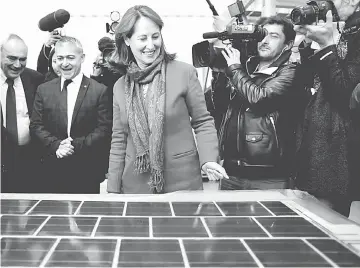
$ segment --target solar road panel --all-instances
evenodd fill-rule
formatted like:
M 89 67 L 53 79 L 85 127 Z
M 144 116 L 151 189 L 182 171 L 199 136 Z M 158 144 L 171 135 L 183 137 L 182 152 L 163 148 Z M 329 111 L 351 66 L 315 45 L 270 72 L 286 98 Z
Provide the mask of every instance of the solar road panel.
M 1 267 L 360 267 L 360 258 L 356 253 L 298 212 L 279 201 L 235 202 L 137 202 L 50 200 L 26 200 L 4 199 L 1 202 Z

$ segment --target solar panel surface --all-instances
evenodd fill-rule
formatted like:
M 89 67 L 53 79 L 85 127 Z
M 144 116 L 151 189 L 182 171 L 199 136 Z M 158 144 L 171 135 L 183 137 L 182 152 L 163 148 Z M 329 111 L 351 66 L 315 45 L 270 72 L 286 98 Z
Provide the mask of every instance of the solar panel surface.
M 236 202 L 138 202 L 47 200 L 26 200 L 2 199 L 1 204 L 1 267 L 360 267 L 360 257 L 301 215 L 280 201 Z

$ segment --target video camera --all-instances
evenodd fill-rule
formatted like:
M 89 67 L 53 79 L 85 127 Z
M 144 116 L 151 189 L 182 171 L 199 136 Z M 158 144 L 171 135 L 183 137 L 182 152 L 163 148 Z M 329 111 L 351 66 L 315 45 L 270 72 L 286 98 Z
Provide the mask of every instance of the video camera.
M 335 22 L 340 21 L 340 19 L 336 9 L 333 2 L 328 0 L 329 1 L 308 1 L 305 6 L 297 7 L 292 10 L 290 16 L 292 22 L 296 25 L 309 25 L 320 20 L 326 21 L 326 15 L 329 10 L 331 10 L 333 14 L 333 21 Z
M 203 39 L 211 39 L 216 38 L 222 41 L 228 40 L 231 41 L 233 47 L 241 51 L 242 62 L 249 57 L 257 54 L 257 43 L 261 41 L 267 34 L 266 29 L 259 25 L 249 24 L 246 15 L 246 11 L 242 1 L 238 0 L 235 3 L 228 6 L 229 14 L 236 20 L 234 20 L 226 26 L 226 31 L 222 32 L 207 32 L 203 34 Z M 193 56 L 193 65 L 196 67 L 212 67 L 223 68 L 227 66 L 226 62 L 221 53 L 221 49 L 215 48 L 212 43 L 204 41 L 194 45 L 192 50 Z M 217 13 L 209 0 L 206 0 L 214 14 L 212 15 L 217 15 Z
M 227 24 L 226 31 L 222 32 L 208 32 L 203 34 L 203 38 L 206 39 L 217 38 L 221 40 L 230 40 L 235 48 L 237 44 L 240 44 L 250 42 L 259 42 L 267 35 L 267 31 L 261 26 L 247 23 L 247 19 L 245 14 L 246 12 L 242 1 L 237 0 L 237 2 L 229 6 L 228 9 L 231 16 L 236 18 L 236 20 L 228 25 Z

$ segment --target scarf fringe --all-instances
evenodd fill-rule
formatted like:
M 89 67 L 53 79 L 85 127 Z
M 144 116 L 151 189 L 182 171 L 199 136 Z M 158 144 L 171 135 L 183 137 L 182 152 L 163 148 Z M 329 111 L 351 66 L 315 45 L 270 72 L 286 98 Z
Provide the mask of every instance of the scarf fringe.
M 149 183 L 148 183 L 153 193 L 161 193 L 163 192 L 164 184 L 165 184 L 163 172 L 162 170 L 158 170 L 152 169 Z
M 144 69 L 140 69 L 134 62 L 129 66 L 125 78 L 125 87 L 126 109 L 128 116 L 130 132 L 133 140 L 136 152 L 136 158 L 134 162 L 134 173 L 150 173 L 148 184 L 153 193 L 162 193 L 164 186 L 164 150 L 163 146 L 164 138 L 164 124 L 165 94 L 166 86 L 165 82 L 166 72 L 166 65 L 163 59 L 165 55 L 160 55 L 150 66 Z M 150 84 L 144 101 L 143 94 L 141 84 Z
M 134 164 L 135 166 L 135 171 L 138 173 L 144 173 L 150 170 L 150 159 L 149 154 L 148 152 L 144 154 L 136 157 Z

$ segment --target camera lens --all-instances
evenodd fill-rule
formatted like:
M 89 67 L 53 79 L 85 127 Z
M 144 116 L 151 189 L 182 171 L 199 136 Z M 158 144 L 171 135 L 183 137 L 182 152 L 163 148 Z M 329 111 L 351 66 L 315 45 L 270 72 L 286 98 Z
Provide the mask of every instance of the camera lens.
M 294 9 L 293 9 L 290 15 L 291 21 L 296 25 L 300 25 L 302 20 L 301 19 L 303 15 L 301 9 L 297 8 L 296 8 Z
M 299 7 L 295 8 L 291 11 L 290 18 L 292 22 L 296 25 L 303 25 L 307 24 L 309 25 L 316 21 L 318 17 L 319 11 L 319 7 L 316 5 L 306 5 L 308 6 Z

